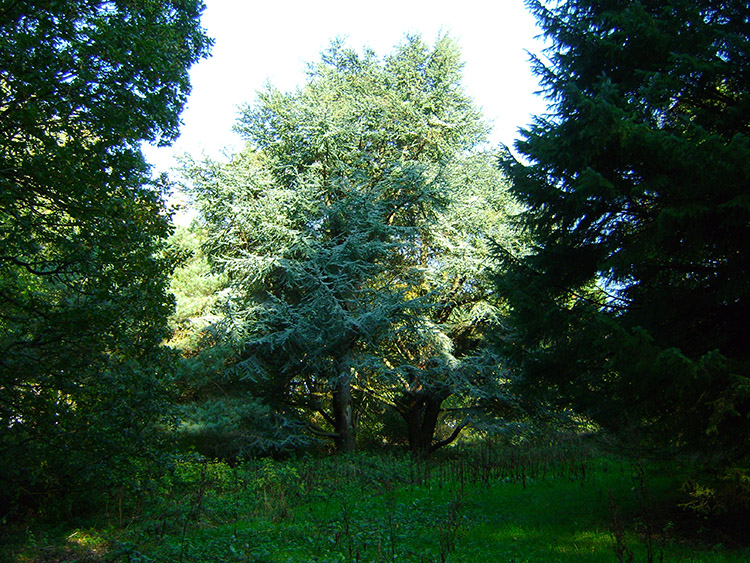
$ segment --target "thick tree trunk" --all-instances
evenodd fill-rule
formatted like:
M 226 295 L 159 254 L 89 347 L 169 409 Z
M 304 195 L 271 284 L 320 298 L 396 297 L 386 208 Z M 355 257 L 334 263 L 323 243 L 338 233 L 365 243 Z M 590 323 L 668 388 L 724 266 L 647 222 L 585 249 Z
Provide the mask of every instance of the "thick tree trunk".
M 425 457 L 433 451 L 433 441 L 442 403 L 448 395 L 442 393 L 431 393 L 421 390 L 416 393 L 411 393 L 405 410 L 401 413 L 406 422 L 410 450 L 415 456 Z
M 434 395 L 430 395 L 425 398 L 417 442 L 412 446 L 412 451 L 421 456 L 425 456 L 429 455 L 438 420 L 440 409 L 443 399 Z
M 351 390 L 351 368 L 348 360 L 345 360 L 340 371 L 339 377 L 334 389 L 332 403 L 334 423 L 336 437 L 335 442 L 337 452 L 342 453 L 351 452 L 356 449 L 355 428 L 353 413 L 353 402 Z

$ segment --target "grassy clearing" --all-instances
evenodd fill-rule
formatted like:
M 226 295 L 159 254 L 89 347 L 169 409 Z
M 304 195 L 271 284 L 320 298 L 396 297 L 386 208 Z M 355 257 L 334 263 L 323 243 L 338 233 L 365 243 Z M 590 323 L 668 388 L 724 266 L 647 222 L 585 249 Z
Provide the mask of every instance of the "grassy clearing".
M 182 462 L 147 502 L 135 502 L 98 522 L 39 533 L 22 529 L 4 552 L 11 561 L 148 561 L 171 562 L 224 561 L 265 562 L 349 562 L 364 561 L 464 562 L 489 561 L 540 562 L 658 561 L 733 562 L 750 561 L 750 550 L 705 547 L 679 533 L 679 523 L 660 507 L 674 505 L 668 495 L 676 485 L 665 472 L 601 454 L 594 455 L 581 445 L 540 448 L 494 448 L 486 445 L 473 451 L 453 452 L 428 462 L 414 462 L 406 456 L 362 453 L 348 457 L 308 458 L 284 461 L 256 460 L 233 468 L 224 463 Z

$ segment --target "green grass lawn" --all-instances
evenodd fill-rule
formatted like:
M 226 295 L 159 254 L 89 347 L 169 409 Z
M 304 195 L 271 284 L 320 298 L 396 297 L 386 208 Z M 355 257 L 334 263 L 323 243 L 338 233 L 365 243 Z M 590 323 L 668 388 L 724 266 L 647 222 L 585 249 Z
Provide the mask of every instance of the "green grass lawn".
M 4 551 L 10 561 L 129 561 L 192 562 L 203 561 L 298 562 L 412 561 L 419 562 L 575 562 L 648 561 L 652 561 L 750 562 L 750 550 L 706 545 L 693 534 L 684 534 L 671 497 L 678 483 L 663 469 L 649 468 L 608 455 L 592 455 L 581 446 L 537 449 L 486 449 L 460 453 L 447 452 L 439 459 L 416 463 L 406 456 L 362 453 L 346 457 L 307 458 L 284 461 L 260 460 L 232 467 L 222 463 L 184 462 L 147 502 L 130 502 L 122 512 L 116 503 L 108 515 L 82 525 L 40 532 L 21 531 Z

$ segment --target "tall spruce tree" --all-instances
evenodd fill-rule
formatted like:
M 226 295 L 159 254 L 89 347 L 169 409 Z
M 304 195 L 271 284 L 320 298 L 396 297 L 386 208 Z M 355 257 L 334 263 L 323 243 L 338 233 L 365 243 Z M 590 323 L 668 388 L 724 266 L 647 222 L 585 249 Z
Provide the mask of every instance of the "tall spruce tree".
M 746 327 L 750 306 L 750 7 L 743 1 L 572 1 L 528 3 L 551 43 L 547 62 L 537 59 L 535 65 L 553 114 L 537 118 L 516 143 L 524 163 L 507 153 L 502 163 L 513 184 L 513 193 L 526 207 L 524 221 L 536 244 L 527 257 L 504 255 L 507 272 L 499 281 L 512 306 L 513 329 L 502 335 L 506 353 L 514 359 L 525 392 L 590 413 L 599 423 L 666 451 L 687 451 L 729 461 L 744 458 L 750 453 L 750 351 Z
M 460 86 L 461 64 L 456 45 L 444 36 L 431 48 L 412 36 L 382 61 L 369 51 L 360 55 L 336 42 L 311 69 L 307 83 L 295 92 L 283 93 L 271 88 L 261 93 L 258 102 L 245 110 L 238 126 L 249 146 L 228 164 L 202 163 L 187 169 L 209 234 L 208 253 L 229 278 L 230 288 L 226 323 L 237 338 L 239 360 L 233 372 L 253 382 L 252 389 L 277 405 L 302 409 L 316 432 L 334 437 L 339 451 L 354 449 L 357 406 L 375 389 L 399 410 L 411 426 L 412 448 L 430 449 L 440 407 L 461 372 L 461 359 L 475 358 L 477 335 L 469 336 L 471 322 L 492 316 L 488 285 L 479 275 L 487 256 L 484 228 L 497 223 L 507 201 L 491 156 L 469 155 L 484 137 L 486 126 Z M 463 347 L 455 347 L 459 336 L 464 337 Z

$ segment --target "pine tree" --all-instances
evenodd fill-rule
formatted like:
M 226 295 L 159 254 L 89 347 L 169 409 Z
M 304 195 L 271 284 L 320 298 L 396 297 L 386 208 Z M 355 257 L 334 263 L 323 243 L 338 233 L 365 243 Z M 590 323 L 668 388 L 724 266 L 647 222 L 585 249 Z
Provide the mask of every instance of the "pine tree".
M 526 208 L 524 221 L 536 244 L 528 256 L 504 256 L 508 271 L 499 282 L 512 304 L 513 329 L 501 336 L 526 392 L 558 404 L 571 405 L 613 430 L 666 451 L 700 452 L 727 461 L 748 455 L 750 421 L 750 367 L 746 325 L 750 304 L 750 9 L 744 1 L 573 1 L 528 3 L 552 44 L 547 64 L 537 58 L 534 65 L 551 105 L 551 116 L 537 118 L 515 145 L 527 163 L 506 154 L 502 165 L 513 181 L 513 192 Z

